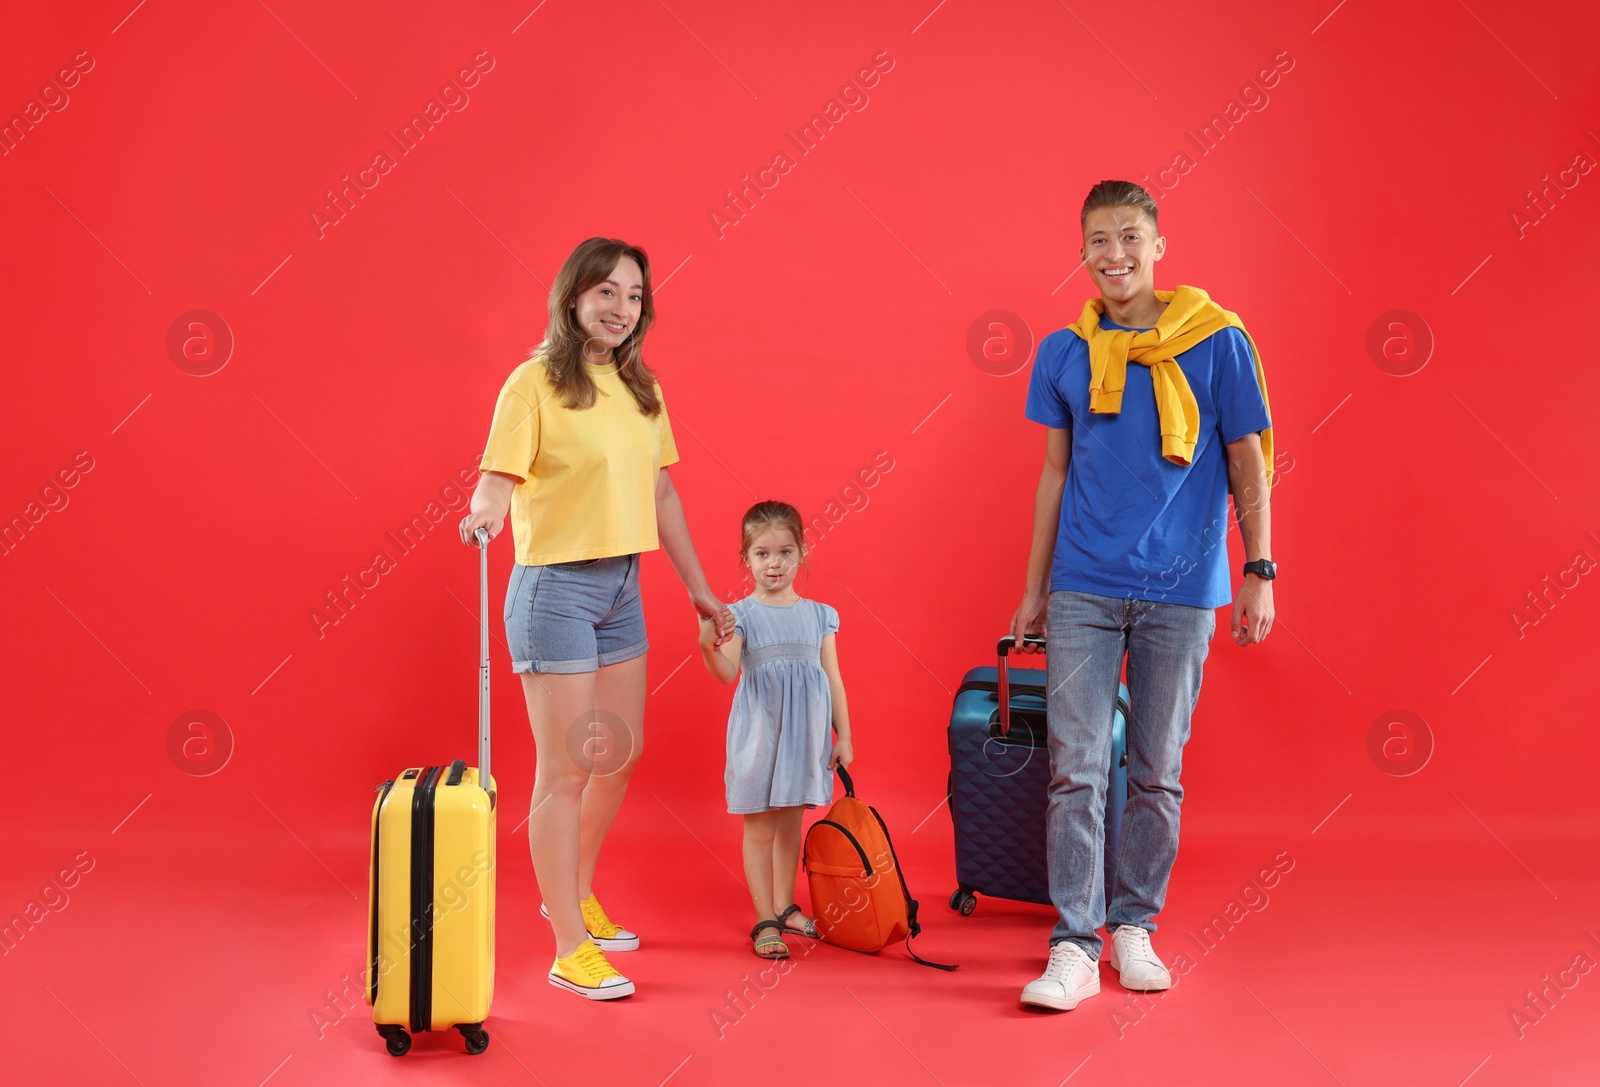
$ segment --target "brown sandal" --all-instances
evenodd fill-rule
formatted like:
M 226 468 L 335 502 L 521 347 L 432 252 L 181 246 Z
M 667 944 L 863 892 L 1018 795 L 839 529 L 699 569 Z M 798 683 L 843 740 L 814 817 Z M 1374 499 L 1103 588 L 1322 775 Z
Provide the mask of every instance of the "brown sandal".
M 787 920 L 791 915 L 802 912 L 797 904 L 792 904 L 778 914 L 778 920 L 781 924 L 784 932 L 805 936 L 812 939 L 821 939 L 814 918 L 807 918 L 803 926 L 798 928 L 788 925 Z
M 783 931 L 784 925 L 774 919 L 767 919 L 758 922 L 750 932 L 756 956 L 768 959 L 785 959 L 790 957 L 790 949 L 779 935 L 762 935 L 763 930 L 768 929 Z

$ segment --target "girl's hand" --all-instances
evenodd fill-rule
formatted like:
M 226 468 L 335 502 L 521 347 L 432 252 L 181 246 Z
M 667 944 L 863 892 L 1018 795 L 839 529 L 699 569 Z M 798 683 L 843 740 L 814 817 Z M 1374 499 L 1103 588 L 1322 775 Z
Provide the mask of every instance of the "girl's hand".
M 718 647 L 728 640 L 735 631 L 735 617 L 729 608 L 709 591 L 701 593 L 691 593 L 691 601 L 696 611 L 702 619 L 714 621 L 715 639 L 712 643 L 712 647 Z
M 833 746 L 828 767 L 832 771 L 842 766 L 848 768 L 853 760 L 853 748 L 850 738 L 841 738 Z
M 716 648 L 720 643 L 718 625 L 712 617 L 701 615 L 698 619 L 699 628 L 698 637 L 698 644 L 702 650 L 710 650 Z

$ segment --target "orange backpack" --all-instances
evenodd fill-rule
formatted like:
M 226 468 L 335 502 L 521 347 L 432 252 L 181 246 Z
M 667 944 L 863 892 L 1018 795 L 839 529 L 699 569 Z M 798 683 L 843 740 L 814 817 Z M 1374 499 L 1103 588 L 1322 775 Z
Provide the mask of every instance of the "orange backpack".
M 918 903 L 910 896 L 884 822 L 875 809 L 856 798 L 850 774 L 841 766 L 837 771 L 847 793 L 805 835 L 803 858 L 817 927 L 824 942 L 863 952 L 876 952 L 903 935 L 909 955 L 919 964 L 952 971 L 956 966 L 923 961 L 910 947 L 910 940 L 922 930 L 917 918 Z

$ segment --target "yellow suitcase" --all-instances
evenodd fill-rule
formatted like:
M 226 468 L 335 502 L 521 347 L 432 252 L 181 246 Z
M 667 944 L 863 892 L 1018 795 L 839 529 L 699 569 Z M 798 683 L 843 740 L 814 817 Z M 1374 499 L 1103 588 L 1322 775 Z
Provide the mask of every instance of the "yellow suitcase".
M 375 1025 L 392 1055 L 401 1056 L 410 1049 L 412 1032 L 457 1029 L 463 1035 L 468 1053 L 483 1053 L 490 1040 L 484 1025 L 492 1003 L 494 973 L 496 810 L 494 780 L 489 774 L 489 653 L 486 533 L 479 529 L 481 623 L 480 638 L 479 767 L 471 768 L 460 758 L 449 764 L 407 768 L 397 779 L 380 784 L 371 819 L 372 847 L 369 894 L 367 1002 L 372 1005 Z

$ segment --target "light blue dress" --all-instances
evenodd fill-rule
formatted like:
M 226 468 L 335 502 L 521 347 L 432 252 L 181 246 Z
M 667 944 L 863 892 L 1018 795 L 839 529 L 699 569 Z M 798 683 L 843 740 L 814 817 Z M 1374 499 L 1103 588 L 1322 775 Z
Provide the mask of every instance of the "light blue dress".
M 788 606 L 766 605 L 751 596 L 729 605 L 736 619 L 735 629 L 742 637 L 741 672 L 729 716 L 725 781 L 729 813 L 746 814 L 787 807 L 825 805 L 832 797 L 833 777 L 827 766 L 832 750 L 832 704 L 830 683 L 820 663 L 821 640 L 840 626 L 835 608 L 803 598 Z

